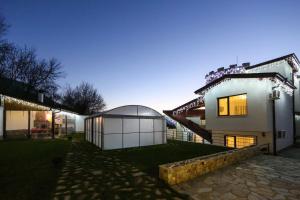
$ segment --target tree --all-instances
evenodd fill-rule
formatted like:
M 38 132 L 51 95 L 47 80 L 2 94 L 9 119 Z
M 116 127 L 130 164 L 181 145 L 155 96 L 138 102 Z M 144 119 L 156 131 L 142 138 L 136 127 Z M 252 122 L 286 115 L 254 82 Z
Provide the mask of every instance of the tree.
M 64 72 L 62 70 L 62 66 L 57 60 L 53 58 L 48 60 L 44 59 L 38 59 L 36 53 L 34 49 L 25 47 L 21 48 L 17 46 L 2 39 L 8 27 L 5 22 L 5 20 L 0 14 L 0 77 L 5 77 L 14 80 L 23 82 L 29 84 L 33 88 L 37 90 L 43 90 L 47 96 L 57 99 L 57 92 L 59 87 L 56 81 L 64 76 Z
M 0 17 L 0 39 L 4 36 L 9 26 L 6 24 L 5 19 L 1 14 Z
M 65 90 L 61 95 L 62 99 L 62 104 L 63 104 L 72 108 L 77 112 L 79 113 L 88 115 L 102 111 L 105 107 L 106 106 L 104 101 L 101 95 L 96 88 L 95 88 L 90 84 L 86 82 L 82 82 L 82 83 L 74 88 L 68 85 Z

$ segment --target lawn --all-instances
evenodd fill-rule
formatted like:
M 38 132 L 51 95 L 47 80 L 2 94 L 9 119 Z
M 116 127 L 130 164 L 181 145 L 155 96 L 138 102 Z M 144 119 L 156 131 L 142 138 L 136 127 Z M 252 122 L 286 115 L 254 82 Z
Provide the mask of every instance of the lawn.
M 109 156 L 115 156 L 122 160 L 133 164 L 141 170 L 154 176 L 158 176 L 158 165 L 179 161 L 196 157 L 215 153 L 228 150 L 228 148 L 224 147 L 205 144 L 186 142 L 179 141 L 173 140 L 168 140 L 168 143 L 166 144 L 152 146 L 148 146 L 139 148 L 131 148 L 120 150 L 103 151 L 103 154 Z
M 61 170 L 62 164 L 62 160 L 66 153 L 69 149 L 71 142 L 63 140 L 8 140 L 6 141 L 0 141 L 0 199 L 49 199 L 56 186 L 57 179 Z
M 171 199 L 181 199 L 188 197 L 175 191 L 158 178 L 158 165 L 162 164 L 191 158 L 227 150 L 226 148 L 216 146 L 176 141 L 168 141 L 168 144 L 118 150 L 102 151 L 97 147 L 89 143 L 82 140 L 82 136 L 78 135 L 73 135 L 73 142 L 66 140 L 42 140 L 0 141 L 0 199 L 50 199 L 55 198 L 62 199 L 67 198 L 76 199 L 80 198 L 85 199 L 156 199 L 160 198 Z

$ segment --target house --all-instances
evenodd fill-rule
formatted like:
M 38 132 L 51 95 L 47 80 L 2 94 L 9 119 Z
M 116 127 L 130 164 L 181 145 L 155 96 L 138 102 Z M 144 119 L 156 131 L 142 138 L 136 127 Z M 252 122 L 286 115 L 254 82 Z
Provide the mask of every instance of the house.
M 84 132 L 84 119 L 86 117 L 75 112 L 72 109 L 53 101 L 52 99 L 44 95 L 41 91 L 37 91 L 30 86 L 30 85 L 4 78 L 0 78 L 0 137 L 1 139 L 10 138 L 54 138 L 55 136 L 62 135 L 74 132 Z
M 220 68 L 205 75 L 206 83 L 207 84 L 194 92 L 199 96 L 195 99 L 172 110 L 164 111 L 164 113 L 181 125 L 203 138 L 203 140 L 216 145 L 222 145 L 237 148 L 242 148 L 247 146 L 263 144 L 269 144 L 270 151 L 274 153 L 292 145 L 300 135 L 300 86 L 299 61 L 295 54 L 291 54 L 250 66 L 250 63 L 244 63 L 240 66 L 235 65 L 231 65 L 227 68 Z

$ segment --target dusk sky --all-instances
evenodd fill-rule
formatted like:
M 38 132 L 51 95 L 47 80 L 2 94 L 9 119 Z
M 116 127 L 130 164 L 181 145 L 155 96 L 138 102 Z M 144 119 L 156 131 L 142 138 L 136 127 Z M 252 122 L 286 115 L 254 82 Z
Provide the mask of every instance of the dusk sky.
M 152 107 L 160 112 L 164 109 L 172 109 L 196 97 L 193 92 L 205 84 L 204 77 L 206 73 L 219 67 L 226 67 L 231 64 L 247 62 L 256 63 L 295 52 L 300 58 L 300 1 L 296 0 L 266 1 L 200 1 L 156 0 L 82 1 L 41 0 L 31 1 L 0 0 L 0 12 L 11 26 L 5 38 L 21 46 L 27 45 L 36 49 L 38 55 L 42 58 L 48 58 L 55 57 L 61 62 L 67 74 L 65 79 L 60 80 L 61 87 L 68 83 L 74 87 L 82 81 L 88 81 L 98 88 L 105 100 L 108 108 L 129 104 L 139 104 Z

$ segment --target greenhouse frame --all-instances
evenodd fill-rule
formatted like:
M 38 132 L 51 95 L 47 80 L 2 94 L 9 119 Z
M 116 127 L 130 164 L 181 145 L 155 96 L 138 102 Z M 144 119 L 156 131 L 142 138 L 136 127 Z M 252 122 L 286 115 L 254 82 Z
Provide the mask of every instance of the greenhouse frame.
M 117 149 L 162 144 L 166 143 L 166 124 L 165 117 L 158 112 L 148 107 L 139 105 L 128 105 L 119 107 L 85 118 L 85 139 L 90 142 L 102 149 L 102 150 Z

